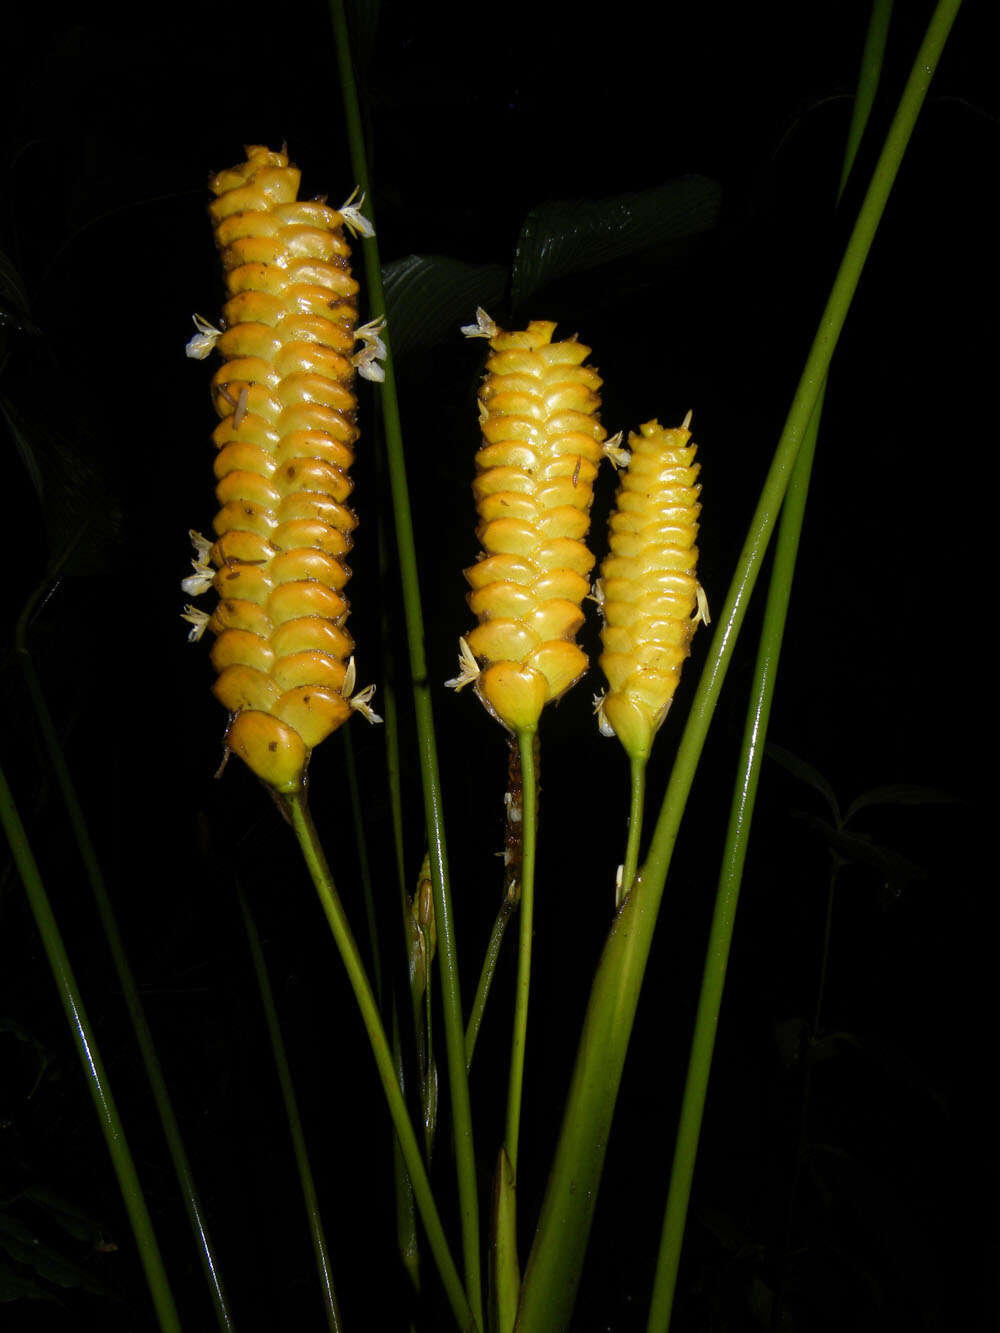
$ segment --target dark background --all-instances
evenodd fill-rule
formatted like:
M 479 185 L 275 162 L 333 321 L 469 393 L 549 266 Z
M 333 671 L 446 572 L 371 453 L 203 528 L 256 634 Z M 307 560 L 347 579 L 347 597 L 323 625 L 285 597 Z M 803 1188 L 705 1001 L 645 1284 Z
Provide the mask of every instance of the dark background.
M 193 310 L 214 318 L 223 292 L 205 208 L 207 174 L 239 161 L 244 143 L 288 144 L 308 195 L 352 188 L 331 28 L 323 4 L 185 6 L 112 18 L 100 5 L 72 23 L 21 7 L 4 51 L 1 245 L 24 303 L 4 294 L 4 473 L 10 623 L 85 513 L 94 517 L 32 631 L 33 656 L 91 821 L 243 1329 L 323 1327 L 307 1233 L 233 888 L 239 878 L 259 920 L 300 1094 L 347 1328 L 404 1327 L 405 1289 L 394 1264 L 390 1132 L 353 1002 L 288 830 L 250 774 L 235 763 L 215 782 L 223 728 L 205 648 L 186 645 L 178 583 L 189 565 L 187 529 L 212 523 L 209 369 L 182 356 Z M 781 1257 L 805 1066 L 795 1045 L 816 998 L 829 858 L 823 838 L 793 811 L 825 815 L 819 797 L 770 761 L 764 769 L 720 1029 L 674 1326 L 697 1331 L 766 1328 L 769 1295 L 784 1265 L 789 1330 L 995 1328 L 997 1305 L 993 877 L 982 865 L 987 797 L 974 761 L 985 739 L 993 475 L 998 116 L 987 5 L 960 13 L 892 197 L 834 362 L 770 736 L 825 774 L 845 807 L 864 788 L 917 783 L 955 797 L 951 804 L 869 808 L 855 826 L 922 873 L 848 866 L 835 906 L 822 1047 L 813 1069 L 808 1138 L 790 1254 Z M 595 349 L 609 431 L 693 412 L 702 469 L 701 579 L 718 611 L 850 226 L 932 6 L 897 5 L 880 97 L 841 211 L 832 208 L 868 6 L 853 2 L 608 10 L 384 5 L 351 10 L 371 139 L 374 204 L 383 264 L 422 252 L 509 266 L 526 213 L 547 201 L 612 197 L 694 174 L 722 183 L 719 224 L 690 245 L 575 275 L 497 319 L 555 318 Z M 17 874 L 6 872 L 0 903 L 0 1208 L 105 1287 L 103 1294 L 10 1264 L 34 1298 L 2 1305 L 5 1328 L 147 1330 L 154 1321 L 111 1169 Z M 574 1329 L 644 1328 L 684 1067 L 753 660 L 759 596 L 737 648 L 675 856 L 613 1135 Z M 544 720 L 539 893 L 521 1173 L 522 1255 L 528 1246 L 626 830 L 626 765 L 619 747 L 598 737 L 589 712 L 597 669 Z M 7 636 L 0 680 L 4 761 L 95 1024 L 187 1329 L 214 1327 L 134 1041 Z M 470 625 L 460 571 L 477 553 L 470 490 L 482 345 L 455 336 L 397 365 L 433 681 L 453 674 L 457 636 Z M 501 732 L 472 698 L 434 688 L 466 1002 L 499 899 L 505 754 Z M 351 618 L 362 680 L 384 680 L 379 605 L 399 631 L 398 587 L 377 574 L 373 533 L 386 507 L 375 468 L 374 391 L 362 383 Z M 512 953 L 506 950 L 471 1080 L 484 1192 L 502 1130 Z M 340 737 L 316 751 L 311 803 L 357 932 L 363 920 Z M 389 962 L 400 959 L 381 734 L 352 725 Z M 710 637 L 702 630 L 649 770 L 650 828 Z M 419 779 L 402 677 L 407 853 L 415 874 L 422 853 Z M 42 1184 L 88 1220 L 73 1237 L 23 1193 Z M 435 1152 L 438 1190 L 449 1225 L 454 1204 L 446 1119 Z M 427 1259 L 423 1327 L 450 1327 Z M 613 489 L 604 475 L 592 527 L 598 541 Z M 580 640 L 597 657 L 594 617 Z

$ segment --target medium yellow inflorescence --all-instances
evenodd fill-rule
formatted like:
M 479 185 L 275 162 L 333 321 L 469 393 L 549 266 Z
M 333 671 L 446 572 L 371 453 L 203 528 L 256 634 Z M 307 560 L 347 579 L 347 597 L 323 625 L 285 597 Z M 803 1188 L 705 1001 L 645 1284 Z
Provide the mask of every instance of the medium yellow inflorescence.
M 224 358 L 212 381 L 213 401 L 221 420 L 213 435 L 219 509 L 214 522 L 215 544 L 192 533 L 196 548 L 195 573 L 183 582 L 189 594 L 215 588 L 221 599 L 211 616 L 188 607 L 194 638 L 207 626 L 216 636 L 210 657 L 218 673 L 213 691 L 231 714 L 226 743 L 256 774 L 282 792 L 300 788 L 311 749 L 359 708 L 366 713 L 370 690 L 354 695 L 353 641 L 344 626 L 349 609 L 343 591 L 350 574 L 346 561 L 357 519 L 345 503 L 353 486 L 347 475 L 358 433 L 353 389 L 356 367 L 371 356 L 371 332 L 366 353 L 355 356 L 358 285 L 351 275 L 344 223 L 365 226 L 353 208 L 338 211 L 319 201 L 297 201 L 300 174 L 284 153 L 253 146 L 244 163 L 213 178 L 210 212 L 225 272 L 227 292 L 222 332 L 196 317 L 199 333 L 188 346 L 189 355 L 205 356 L 214 343 Z
M 609 684 L 609 692 L 596 700 L 602 733 L 617 735 L 632 758 L 646 757 L 673 698 L 696 624 L 708 618 L 707 602 L 696 577 L 699 502 L 698 465 L 693 462 L 696 449 L 690 442 L 689 416 L 680 428 L 664 429 L 655 421 L 646 422 L 627 442 L 632 456 L 622 479 L 610 521 L 610 553 L 603 562 L 595 592 L 604 616 L 600 664 Z
M 605 433 L 598 419 L 600 377 L 593 367 L 582 364 L 591 350 L 574 338 L 553 343 L 554 322 L 532 321 L 524 331 L 500 332 L 480 311 L 480 330 L 492 347 L 479 397 L 483 443 L 476 457 L 478 473 L 473 486 L 480 522 L 476 532 L 484 550 L 465 575 L 472 589 L 467 601 L 481 623 L 461 641 L 461 675 L 448 683 L 459 689 L 471 681 L 488 710 L 512 730 L 535 728 L 544 704 L 561 696 L 585 671 L 588 659 L 573 640 L 584 619 L 581 607 L 594 559 L 584 542 Z

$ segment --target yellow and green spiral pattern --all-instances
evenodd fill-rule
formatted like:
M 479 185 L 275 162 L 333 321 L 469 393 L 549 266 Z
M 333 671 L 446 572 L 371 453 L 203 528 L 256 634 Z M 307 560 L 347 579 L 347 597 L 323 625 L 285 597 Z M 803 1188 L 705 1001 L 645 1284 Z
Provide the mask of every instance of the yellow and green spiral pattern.
M 512 730 L 535 728 L 544 704 L 559 697 L 586 671 L 587 657 L 575 642 L 594 559 L 584 541 L 605 434 L 598 418 L 600 377 L 594 367 L 583 364 L 591 350 L 574 338 L 553 343 L 554 322 L 532 321 L 524 331 L 492 331 L 485 376 L 479 397 L 482 445 L 476 457 L 478 473 L 473 488 L 480 521 L 476 532 L 483 549 L 476 563 L 464 572 L 472 590 L 467 599 L 480 624 L 462 640 L 463 675 L 452 683 L 459 687 L 471 680 L 487 709 Z
M 207 626 L 216 635 L 210 657 L 218 674 L 213 691 L 231 715 L 226 742 L 258 776 L 282 792 L 296 791 L 302 783 L 310 750 L 351 716 L 348 663 L 354 644 L 344 625 L 349 609 L 343 592 L 351 572 L 346 563 L 356 519 L 346 502 L 352 487 L 348 474 L 358 433 L 353 388 L 357 284 L 351 275 L 342 215 L 324 203 L 297 200 L 300 173 L 283 153 L 256 146 L 247 149 L 247 161 L 212 178 L 210 212 L 225 273 L 224 330 L 216 343 L 224 361 L 212 379 L 213 401 L 221 420 L 214 432 L 218 508 L 209 558 L 220 600 Z
M 627 440 L 631 458 L 622 477 L 609 527 L 610 553 L 602 563 L 597 591 L 604 617 L 600 663 L 610 688 L 599 702 L 600 727 L 605 734 L 617 734 L 628 753 L 636 758 L 646 757 L 673 698 L 698 620 L 707 618 L 707 604 L 696 577 L 699 503 L 698 466 L 687 423 L 676 429 L 663 429 L 656 420 L 645 423 Z

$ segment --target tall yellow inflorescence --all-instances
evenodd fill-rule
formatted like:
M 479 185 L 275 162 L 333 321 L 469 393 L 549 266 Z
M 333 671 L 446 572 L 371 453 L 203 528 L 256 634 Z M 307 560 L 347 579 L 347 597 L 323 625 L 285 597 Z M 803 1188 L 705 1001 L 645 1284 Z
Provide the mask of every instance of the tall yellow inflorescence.
M 213 691 L 231 715 L 225 743 L 260 777 L 283 793 L 300 789 L 310 751 L 358 708 L 367 713 L 370 690 L 354 695 L 353 641 L 345 626 L 349 606 L 343 592 L 351 572 L 346 563 L 356 519 L 346 502 L 353 486 L 348 475 L 356 436 L 355 366 L 368 364 L 371 349 L 356 357 L 356 295 L 343 224 L 367 227 L 354 207 L 338 211 L 319 201 L 298 201 L 299 172 L 283 153 L 256 146 L 247 149 L 247 161 L 212 178 L 210 212 L 223 265 L 228 296 L 220 332 L 196 316 L 199 333 L 188 346 L 189 355 L 204 356 L 216 345 L 224 360 L 212 379 L 213 401 L 221 420 L 214 432 L 217 511 L 214 544 L 194 533 L 196 571 L 182 585 L 192 595 L 214 587 L 220 599 L 211 617 L 189 606 L 185 614 L 197 638 L 206 626 L 216 636 L 210 656 L 218 674 Z
M 461 674 L 449 684 L 457 688 L 472 682 L 487 709 L 511 730 L 534 729 L 544 704 L 561 696 L 585 671 L 588 659 L 573 640 L 585 617 L 581 609 L 594 559 L 584 541 L 605 434 L 597 416 L 601 381 L 595 368 L 583 364 L 591 350 L 574 338 L 552 343 L 554 322 L 532 321 L 524 331 L 502 332 L 481 312 L 479 330 L 492 348 L 479 398 L 482 445 L 476 456 L 478 474 L 473 486 L 480 522 L 476 532 L 483 549 L 476 563 L 464 572 L 472 590 L 467 599 L 480 624 L 461 641 Z
M 690 443 L 689 416 L 680 428 L 666 430 L 653 420 L 629 436 L 630 461 L 624 471 L 610 522 L 610 553 L 602 564 L 595 591 L 604 615 L 600 664 L 609 684 L 608 692 L 597 700 L 601 730 L 607 735 L 616 734 L 632 758 L 647 758 L 655 735 L 670 706 L 695 628 L 700 620 L 708 621 L 707 601 L 696 577 L 699 485 L 694 445 Z

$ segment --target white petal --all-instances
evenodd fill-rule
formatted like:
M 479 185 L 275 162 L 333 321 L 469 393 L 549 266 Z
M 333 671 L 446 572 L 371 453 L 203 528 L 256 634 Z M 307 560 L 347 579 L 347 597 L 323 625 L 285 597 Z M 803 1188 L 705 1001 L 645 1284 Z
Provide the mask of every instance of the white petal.
M 187 605 L 181 614 L 181 618 L 189 622 L 192 628 L 188 635 L 188 642 L 194 642 L 201 638 L 208 624 L 210 617 L 204 612 L 192 605 Z
M 480 674 L 480 668 L 465 638 L 461 637 L 459 641 L 460 656 L 459 663 L 459 675 L 444 682 L 446 687 L 459 691 L 467 685 L 474 682 Z
M 627 448 L 622 447 L 623 432 L 619 431 L 616 435 L 605 441 L 602 446 L 602 453 L 611 460 L 615 467 L 620 468 L 627 467 L 631 459 L 631 455 Z
M 491 339 L 496 336 L 498 329 L 496 324 L 484 309 L 480 307 L 476 309 L 476 324 L 461 327 L 460 331 L 465 337 L 474 338 L 478 337 Z
M 358 199 L 360 187 L 356 185 L 350 196 L 338 210 L 346 227 L 355 235 L 367 238 L 375 235 L 373 224 L 360 211 L 365 199 L 363 192 Z
M 192 318 L 198 332 L 192 336 L 186 345 L 185 350 L 187 356 L 194 359 L 204 359 L 210 354 L 222 332 L 198 314 L 194 314 Z

